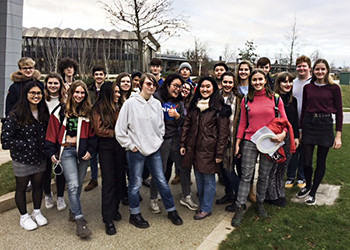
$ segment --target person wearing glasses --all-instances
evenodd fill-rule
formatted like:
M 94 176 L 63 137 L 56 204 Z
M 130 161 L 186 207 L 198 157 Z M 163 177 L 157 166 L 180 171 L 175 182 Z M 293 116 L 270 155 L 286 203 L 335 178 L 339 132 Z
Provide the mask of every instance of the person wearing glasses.
M 184 224 L 177 212 L 173 197 L 168 184 L 164 175 L 160 148 L 164 140 L 163 137 L 165 133 L 164 117 L 161 102 L 153 97 L 153 95 L 159 85 L 156 79 L 151 73 L 145 73 L 141 78 L 140 83 L 141 93 L 132 93 L 131 97 L 125 101 L 122 107 L 116 124 L 115 131 L 117 141 L 127 150 L 126 154 L 129 168 L 129 185 L 128 189 L 130 216 L 129 222 L 139 228 L 149 228 L 149 223 L 141 216 L 139 203 L 140 201 L 139 191 L 142 184 L 142 175 L 145 164 L 148 166 L 161 197 L 169 218 L 173 224 L 178 225 Z
M 39 226 L 43 226 L 47 224 L 47 219 L 41 213 L 41 205 L 43 189 L 42 181 L 44 172 L 46 168 L 47 159 L 43 151 L 44 147 L 45 134 L 49 118 L 49 112 L 43 96 L 43 90 L 40 82 L 34 81 L 26 82 L 26 84 L 22 90 L 22 94 L 15 106 L 5 120 L 2 129 L 1 141 L 3 149 L 9 149 L 10 151 L 14 173 L 16 180 L 15 202 L 20 213 L 20 226 L 26 230 L 34 230 Z M 29 180 L 32 184 L 32 196 L 34 209 L 31 215 L 28 214 L 27 209 L 26 190 Z
M 182 197 L 180 200 L 180 204 L 193 211 L 198 210 L 198 205 L 194 203 L 191 197 L 191 187 L 190 189 L 191 181 L 190 176 L 191 168 L 182 168 L 182 160 L 183 158 L 180 154 L 180 144 L 179 131 L 182 127 L 185 119 L 183 106 L 181 102 L 182 98 L 181 93 L 184 81 L 179 74 L 170 74 L 154 95 L 154 97 L 160 101 L 162 105 L 164 115 L 165 131 L 163 138 L 164 140 L 160 149 L 163 163 L 163 168 L 167 181 L 169 181 L 172 170 L 172 163 L 169 167 L 167 163 L 169 161 L 174 162 L 177 169 L 179 169 L 180 181 L 182 189 Z M 157 196 L 158 192 L 155 186 L 154 180 L 152 178 L 150 191 L 151 193 L 149 206 L 153 214 L 162 212 L 158 204 Z
M 35 70 L 35 62 L 32 58 L 24 57 L 18 61 L 18 64 L 19 70 L 11 74 L 10 79 L 13 83 L 9 88 L 8 93 L 6 98 L 5 109 L 5 115 L 8 116 L 10 112 L 19 99 L 23 88 L 25 84 L 31 81 L 39 81 L 41 74 L 38 70 Z M 41 88 L 43 88 L 43 86 L 41 83 Z

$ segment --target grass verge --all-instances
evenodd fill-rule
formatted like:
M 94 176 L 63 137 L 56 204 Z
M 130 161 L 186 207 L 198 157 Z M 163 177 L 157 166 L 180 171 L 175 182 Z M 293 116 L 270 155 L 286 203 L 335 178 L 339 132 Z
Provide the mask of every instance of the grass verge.
M 260 220 L 256 215 L 255 207 L 254 205 L 248 210 L 244 216 L 241 227 L 234 230 L 220 246 L 220 249 L 328 249 L 347 249 L 350 245 L 350 239 L 349 235 L 350 227 L 350 172 L 348 168 L 350 160 L 350 147 L 348 143 L 350 139 L 350 125 L 344 125 L 342 139 L 343 145 L 341 149 L 337 150 L 331 149 L 327 159 L 327 168 L 323 183 L 341 185 L 340 197 L 337 200 L 335 206 L 308 206 L 304 204 L 297 204 L 289 202 L 285 208 L 278 208 L 273 206 L 267 205 L 265 207 L 270 217 L 264 220 Z M 287 190 L 286 194 L 289 201 L 297 192 L 298 188 L 296 187 L 290 190 Z

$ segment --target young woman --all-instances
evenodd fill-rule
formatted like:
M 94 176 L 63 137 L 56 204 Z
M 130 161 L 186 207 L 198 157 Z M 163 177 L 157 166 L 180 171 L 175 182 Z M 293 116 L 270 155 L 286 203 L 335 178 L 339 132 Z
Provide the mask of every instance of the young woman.
M 242 96 L 239 94 L 234 82 L 234 74 L 227 71 L 221 75 L 222 90 L 221 88 L 220 93 L 223 96 L 225 104 L 229 105 L 232 113 L 230 117 L 229 138 L 228 146 L 225 152 L 224 159 L 220 167 L 221 175 L 222 175 L 225 188 L 225 196 L 224 196 L 216 201 L 216 204 L 224 204 L 231 203 L 235 202 L 239 184 L 239 178 L 236 173 L 235 169 L 236 165 L 236 159 L 234 155 L 236 142 L 236 135 L 237 131 L 240 112 L 240 107 Z M 225 208 L 227 212 L 228 211 L 232 211 L 235 206 L 230 205 Z
M 304 170 L 306 181 L 306 186 L 298 192 L 297 197 L 302 198 L 307 196 L 305 203 L 309 205 L 316 205 L 316 193 L 326 171 L 326 160 L 329 149 L 332 147 L 336 149 L 342 147 L 341 136 L 343 116 L 342 109 L 342 99 L 340 86 L 334 83 L 330 76 L 330 68 L 328 62 L 323 59 L 318 59 L 313 66 L 313 74 L 310 84 L 304 86 L 301 119 L 300 123 L 302 128 L 302 138 L 304 154 Z M 317 144 L 317 162 L 313 182 L 312 180 L 313 168 L 312 170 L 313 150 Z M 336 134 L 334 138 L 332 113 L 335 113 L 336 123 Z
M 237 68 L 236 75 L 236 81 L 238 88 L 238 92 L 243 95 L 243 96 L 248 94 L 249 78 L 250 73 L 252 72 L 253 68 L 250 62 L 246 61 L 241 61 L 243 62 L 240 62 Z
M 229 118 L 231 111 L 229 107 L 223 103 L 224 101 L 220 94 L 216 81 L 210 77 L 202 77 L 199 82 L 195 94 L 188 111 L 182 131 L 180 153 L 184 155 L 183 166 L 189 168 L 194 167 L 199 198 L 200 209 L 194 217 L 195 220 L 201 220 L 211 215 L 213 202 L 215 197 L 216 187 L 215 173 L 219 172 L 219 164 L 223 159 L 229 133 Z
M 59 74 L 55 73 L 49 73 L 44 80 L 45 84 L 44 86 L 45 100 L 49 110 L 50 115 L 56 107 L 58 108 L 65 103 L 66 93 L 64 85 L 63 80 Z M 43 185 L 44 192 L 45 196 L 45 207 L 49 209 L 53 207 L 54 205 L 53 195 L 51 191 L 51 181 L 52 163 L 50 159 L 48 159 L 47 169 L 44 174 Z M 61 175 L 56 175 L 56 181 L 55 179 L 57 191 L 57 207 L 58 211 L 62 211 L 66 208 L 66 204 L 64 198 L 64 194 L 65 186 L 66 182 L 63 174 L 59 174 Z
M 132 86 L 132 91 L 135 92 L 139 92 L 140 90 L 140 86 L 139 82 L 142 75 L 141 72 L 135 71 L 137 72 L 133 72 L 131 76 Z
M 269 177 L 269 181 L 265 198 L 265 201 L 273 205 L 279 206 L 281 207 L 286 205 L 284 177 L 286 172 L 287 167 L 292 157 L 289 146 L 289 136 L 288 134 L 284 140 L 286 142 L 283 146 L 286 156 L 286 161 L 280 164 L 274 164 L 270 172 Z M 278 74 L 275 83 L 275 93 L 279 95 L 283 101 L 286 114 L 288 119 L 292 126 L 293 130 L 295 144 L 296 148 L 299 146 L 299 131 L 297 107 L 297 99 L 293 96 L 292 92 L 293 86 L 293 77 L 291 73 L 287 72 L 283 72 Z
M 46 154 L 50 157 L 53 163 L 62 165 L 64 175 L 66 179 L 68 188 L 68 196 L 70 203 L 70 209 L 69 220 L 76 221 L 77 227 L 76 233 L 79 237 L 84 238 L 88 237 L 91 233 L 87 226 L 87 222 L 82 212 L 80 197 L 83 182 L 91 155 L 96 152 L 96 145 L 97 141 L 92 129 L 89 118 L 91 115 L 91 105 L 86 84 L 80 80 L 74 81 L 68 91 L 68 95 L 66 105 L 57 110 L 51 114 L 47 131 L 45 145 Z
M 129 74 L 124 72 L 117 75 L 119 76 L 116 79 L 116 83 L 120 90 L 121 98 L 120 96 L 119 101 L 120 105 L 122 105 L 130 96 L 133 90 L 131 84 L 131 79 Z
M 231 224 L 235 227 L 239 226 L 243 217 L 243 210 L 246 204 L 248 193 L 249 193 L 251 180 L 253 175 L 257 158 L 260 154 L 260 161 L 257 188 L 257 211 L 259 217 L 268 217 L 263 205 L 263 204 L 268 183 L 268 177 L 274 162 L 259 152 L 255 144 L 251 141 L 251 137 L 256 131 L 265 126 L 269 125 L 271 121 L 275 118 L 275 102 L 272 91 L 268 88 L 265 87 L 267 83 L 266 75 L 262 69 L 254 69 L 249 77 L 249 88 L 248 95 L 242 99 L 240 122 L 237 134 L 235 154 L 238 158 L 242 147 L 242 173 L 236 202 L 237 208 Z M 287 119 L 282 100 L 280 98 L 278 105 L 278 109 L 280 113 L 280 117 Z M 271 139 L 275 142 L 282 142 L 287 134 L 285 130 L 281 133 L 276 135 L 276 137 Z M 248 104 L 249 109 L 247 110 L 245 106 L 245 98 L 248 98 Z
M 176 210 L 173 197 L 164 175 L 160 150 L 162 144 L 165 131 L 163 112 L 160 102 L 153 97 L 153 95 L 158 86 L 156 78 L 151 74 L 147 73 L 142 76 L 140 81 L 141 93 L 134 93 L 124 104 L 120 112 L 115 129 L 116 138 L 122 147 L 127 148 L 127 156 L 129 172 L 129 184 L 128 191 L 129 199 L 130 217 L 129 222 L 135 226 L 141 228 L 145 228 L 149 227 L 149 223 L 141 216 L 139 204 L 140 199 L 139 192 L 142 184 L 142 174 L 145 163 L 146 163 L 156 184 L 162 198 L 163 203 L 168 213 L 168 218 L 176 225 L 181 225 L 183 222 Z
M 99 97 L 93 108 L 93 116 L 94 130 L 99 139 L 98 140 L 98 149 L 101 172 L 102 180 L 102 213 L 103 221 L 105 224 L 106 234 L 111 235 L 116 234 L 116 229 L 113 220 L 121 219 L 121 216 L 118 210 L 121 197 L 122 181 L 123 175 L 125 172 L 122 167 L 125 161 L 125 150 L 120 145 L 115 138 L 115 134 L 114 130 L 119 111 L 119 107 L 118 103 L 120 95 L 118 86 L 114 82 L 114 84 L 107 82 L 102 85 Z
M 182 127 L 185 119 L 183 112 L 184 108 L 181 102 L 182 99 L 181 92 L 184 81 L 179 74 L 171 74 L 166 78 L 164 82 L 153 96 L 161 102 L 164 114 L 165 131 L 164 140 L 160 148 L 161 152 L 163 167 L 166 178 L 169 179 L 171 174 L 172 164 L 168 166 L 167 162 L 175 163 L 175 167 L 179 169 L 180 180 L 182 189 L 182 197 L 179 203 L 191 210 L 195 211 L 198 207 L 193 201 L 191 197 L 191 192 L 190 183 L 191 185 L 190 175 L 191 169 L 182 167 L 182 157 L 180 154 L 180 144 L 179 131 Z M 150 196 L 150 207 L 153 212 L 160 211 L 157 199 L 158 192 L 153 181 L 151 181 Z
M 15 104 L 14 108 L 4 122 L 2 130 L 2 143 L 3 149 L 10 149 L 14 173 L 16 180 L 16 186 L 15 199 L 17 207 L 21 215 L 20 220 L 20 226 L 27 230 L 34 230 L 39 226 L 43 226 L 47 224 L 46 218 L 42 215 L 40 210 L 43 190 L 42 185 L 43 174 L 46 168 L 46 164 L 47 160 L 43 151 L 44 146 L 45 134 L 49 117 L 49 112 L 47 106 L 43 97 L 44 93 L 40 82 L 30 81 L 24 87 L 19 101 Z M 28 215 L 27 211 L 26 194 L 27 185 L 30 180 L 32 184 L 32 194 L 34 209 L 32 214 Z
M 184 107 L 184 116 L 188 115 L 187 114 L 187 110 L 189 109 L 189 107 L 194 95 L 194 89 L 192 85 L 190 83 L 186 82 L 183 85 L 181 94 L 182 96 L 182 100 Z

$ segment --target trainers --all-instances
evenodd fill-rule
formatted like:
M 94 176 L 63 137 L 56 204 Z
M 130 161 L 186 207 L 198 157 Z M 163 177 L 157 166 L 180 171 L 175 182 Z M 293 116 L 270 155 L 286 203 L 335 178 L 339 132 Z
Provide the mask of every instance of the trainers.
M 266 218 L 267 216 L 267 214 L 264 207 L 262 202 L 257 202 L 256 205 L 258 207 L 256 207 L 258 215 L 260 218 Z
M 304 188 L 306 185 L 305 180 L 299 180 L 298 179 L 297 184 L 299 188 Z
M 234 215 L 232 219 L 231 224 L 234 227 L 236 227 L 240 226 L 241 222 L 243 218 L 243 206 L 238 206 Z
M 52 191 L 49 195 L 45 195 L 44 201 L 45 199 L 45 207 L 48 209 L 55 207 L 54 206 L 53 194 Z
M 285 184 L 285 188 L 292 188 L 294 184 L 294 180 L 287 180 Z
M 316 199 L 315 195 L 314 197 L 309 195 L 305 200 L 305 204 L 310 205 L 316 205 Z
M 151 199 L 149 203 L 149 208 L 152 213 L 156 214 L 161 213 L 161 210 L 159 206 L 158 201 L 157 199 Z
M 64 210 L 67 206 L 63 197 L 57 197 L 57 210 L 60 211 Z
M 296 196 L 298 197 L 296 198 L 303 198 L 307 196 L 310 191 L 310 188 L 307 188 L 305 187 L 303 188 L 298 192 Z
M 20 226 L 26 230 L 30 231 L 36 229 L 38 226 L 37 225 L 28 214 L 28 213 L 26 214 L 22 216 L 21 215 L 20 222 Z
M 194 203 L 191 197 L 191 195 L 187 195 L 186 197 L 182 197 L 180 200 L 180 204 L 187 207 L 189 210 L 196 211 L 198 209 L 198 205 Z
M 98 182 L 97 180 L 93 180 L 91 179 L 87 186 L 84 188 L 84 191 L 90 191 L 96 187 L 98 186 Z
M 33 221 L 37 223 L 38 226 L 43 226 L 47 224 L 48 223 L 46 218 L 42 215 L 40 211 L 36 211 L 38 212 L 33 212 L 31 216 Z
M 81 238 L 85 238 L 89 236 L 91 233 L 91 232 L 87 226 L 87 222 L 84 217 L 83 218 L 77 219 L 76 222 L 77 226 L 76 230 L 76 234 Z

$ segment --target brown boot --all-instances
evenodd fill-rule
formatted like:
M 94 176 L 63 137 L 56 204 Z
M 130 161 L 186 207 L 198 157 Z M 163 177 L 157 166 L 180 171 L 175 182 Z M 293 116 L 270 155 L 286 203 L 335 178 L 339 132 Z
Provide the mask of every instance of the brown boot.
M 179 175 L 175 175 L 175 176 L 171 182 L 171 184 L 175 185 L 179 183 L 180 181 L 180 176 Z
M 90 180 L 90 181 L 86 187 L 85 187 L 84 191 L 89 191 L 93 189 L 98 186 L 98 181 L 96 180 Z
M 248 200 L 254 203 L 256 203 L 257 199 L 256 200 L 256 195 L 254 191 L 254 187 L 253 183 L 250 187 L 250 191 L 249 193 Z

